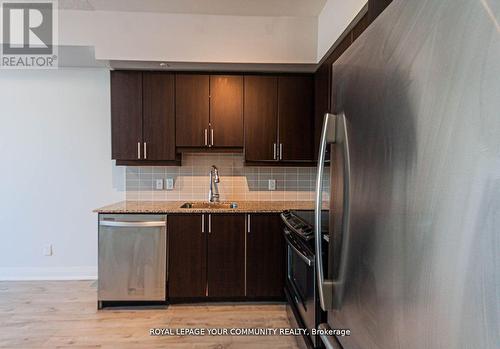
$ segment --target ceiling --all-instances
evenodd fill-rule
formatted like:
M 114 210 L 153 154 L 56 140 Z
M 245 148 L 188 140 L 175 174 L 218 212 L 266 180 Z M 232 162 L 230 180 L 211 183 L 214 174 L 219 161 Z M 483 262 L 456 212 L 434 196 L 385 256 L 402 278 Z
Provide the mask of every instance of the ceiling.
M 59 9 L 81 10 L 143 12 L 153 12 L 187 14 L 226 15 L 257 16 L 318 16 L 325 4 L 327 0 L 59 0 Z

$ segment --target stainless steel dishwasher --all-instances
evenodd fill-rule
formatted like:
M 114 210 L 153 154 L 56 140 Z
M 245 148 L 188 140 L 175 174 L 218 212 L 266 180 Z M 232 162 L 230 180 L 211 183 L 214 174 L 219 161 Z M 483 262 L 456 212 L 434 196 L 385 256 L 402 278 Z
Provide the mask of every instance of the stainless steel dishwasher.
M 102 308 L 103 302 L 112 301 L 165 301 L 167 297 L 166 283 L 168 278 L 167 257 L 167 242 L 166 215 L 124 214 L 100 214 L 99 219 L 98 244 L 98 307 Z

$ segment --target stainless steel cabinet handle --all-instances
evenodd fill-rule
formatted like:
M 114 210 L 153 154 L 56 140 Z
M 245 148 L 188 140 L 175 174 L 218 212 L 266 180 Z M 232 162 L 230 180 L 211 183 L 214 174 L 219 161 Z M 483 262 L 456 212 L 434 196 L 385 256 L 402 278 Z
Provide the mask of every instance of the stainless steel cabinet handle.
M 147 159 L 147 144 L 148 143 L 144 142 L 144 159 Z
M 276 160 L 277 160 L 277 144 L 275 143 L 273 143 L 273 159 Z
M 341 349 L 341 347 L 338 343 L 333 336 L 328 336 L 322 333 L 320 333 L 320 337 L 326 349 Z M 320 330 L 327 331 L 331 330 L 328 324 L 323 323 L 318 326 L 319 331 Z
M 326 113 L 324 118 L 318 161 L 318 169 L 316 181 L 315 222 L 316 269 L 317 273 L 318 290 L 321 308 L 326 311 L 339 308 L 342 302 L 347 262 L 347 255 L 349 240 L 350 177 L 350 168 L 349 145 L 345 114 L 334 115 Z M 343 181 L 342 189 L 343 191 L 342 207 L 338 209 L 341 213 L 342 220 L 340 226 L 341 226 L 342 242 L 340 249 L 339 271 L 336 279 L 325 279 L 321 257 L 322 255 L 321 221 L 322 201 L 322 190 L 323 174 L 327 144 L 334 143 L 343 150 L 341 158 L 343 171 L 335 175 Z M 336 157 L 334 161 L 339 161 Z
M 100 227 L 101 226 L 116 227 L 165 227 L 167 222 L 163 221 L 147 221 L 141 222 L 119 221 L 113 221 L 103 220 L 99 222 Z
M 282 160 L 283 158 L 283 145 L 281 142 L 279 145 L 279 160 Z
M 210 147 L 214 146 L 214 130 L 212 127 L 210 130 L 211 136 Z
M 139 141 L 137 144 L 137 148 L 138 156 L 137 154 L 138 159 L 141 159 L 141 146 Z
M 203 233 L 205 233 L 205 223 L 204 225 L 205 220 L 205 216 L 203 213 L 202 216 L 201 231 Z
M 209 214 L 208 217 L 208 232 L 210 235 L 212 231 L 211 230 L 211 214 Z
M 251 219 L 251 215 L 249 213 L 247 216 L 247 232 L 250 233 L 251 231 L 251 222 L 250 224 Z
M 205 128 L 204 133 L 205 146 L 208 146 L 208 130 L 206 129 Z

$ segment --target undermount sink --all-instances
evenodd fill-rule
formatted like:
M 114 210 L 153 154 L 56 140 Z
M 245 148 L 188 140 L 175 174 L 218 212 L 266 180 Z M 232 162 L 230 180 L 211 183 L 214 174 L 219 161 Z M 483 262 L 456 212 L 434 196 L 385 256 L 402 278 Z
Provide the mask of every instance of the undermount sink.
M 211 202 L 187 202 L 180 206 L 180 208 L 193 209 L 234 209 L 238 207 L 238 204 L 234 202 L 229 203 Z

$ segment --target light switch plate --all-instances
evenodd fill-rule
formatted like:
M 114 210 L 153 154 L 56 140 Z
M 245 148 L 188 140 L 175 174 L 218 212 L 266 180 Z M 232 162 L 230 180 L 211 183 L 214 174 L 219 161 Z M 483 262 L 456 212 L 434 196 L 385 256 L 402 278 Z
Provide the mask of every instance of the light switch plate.
M 268 190 L 272 191 L 276 190 L 276 180 L 274 179 L 270 179 L 268 182 Z
M 156 190 L 163 190 L 163 179 L 156 179 L 156 183 L 155 186 Z
M 166 189 L 169 190 L 173 190 L 174 188 L 174 182 L 173 178 L 167 178 L 166 181 Z

